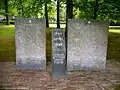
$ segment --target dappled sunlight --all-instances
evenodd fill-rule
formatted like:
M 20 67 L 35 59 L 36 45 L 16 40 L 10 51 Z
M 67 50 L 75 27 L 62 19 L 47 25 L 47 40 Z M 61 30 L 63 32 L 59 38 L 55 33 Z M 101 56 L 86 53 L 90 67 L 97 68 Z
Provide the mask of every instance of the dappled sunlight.
M 120 26 L 109 26 L 110 29 L 120 29 Z
M 120 29 L 109 29 L 109 32 L 112 33 L 119 33 L 120 35 Z
M 57 26 L 57 24 L 49 24 L 49 27 L 54 28 L 58 27 Z M 66 24 L 60 24 L 61 29 L 62 28 L 65 28 Z
M 10 27 L 14 27 L 14 25 L 0 25 L 0 28 L 5 28 Z

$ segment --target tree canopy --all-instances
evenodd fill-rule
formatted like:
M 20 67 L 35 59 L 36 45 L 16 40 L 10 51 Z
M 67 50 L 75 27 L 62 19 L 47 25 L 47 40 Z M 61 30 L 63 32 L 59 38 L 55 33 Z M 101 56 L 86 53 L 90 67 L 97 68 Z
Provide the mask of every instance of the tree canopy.
M 44 17 L 42 18 L 47 18 L 47 23 L 57 23 L 57 19 L 59 19 L 58 21 L 61 23 L 66 23 L 66 17 L 70 18 L 87 19 L 105 20 L 107 20 L 111 22 L 111 25 L 120 25 L 120 0 L 0 0 L 0 16 L 5 16 L 7 19 L 7 14 L 9 18 L 10 17 L 14 16 L 17 17 L 24 17 L 28 18 L 30 17 L 35 18 L 39 18 Z M 56 16 L 59 15 L 59 18 Z M 69 8 L 68 10 L 66 9 Z

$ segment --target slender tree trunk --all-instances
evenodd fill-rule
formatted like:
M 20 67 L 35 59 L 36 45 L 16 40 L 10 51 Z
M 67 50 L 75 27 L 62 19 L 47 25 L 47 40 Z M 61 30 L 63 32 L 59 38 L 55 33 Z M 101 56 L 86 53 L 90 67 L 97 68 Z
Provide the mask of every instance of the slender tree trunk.
M 66 5 L 67 3 L 66 7 L 67 11 L 66 9 L 66 30 L 65 35 L 67 39 L 67 25 L 68 19 L 72 19 L 73 17 L 73 1 L 71 0 L 66 0 Z
M 57 28 L 60 28 L 60 24 L 59 13 L 60 15 L 59 8 L 59 3 L 60 5 L 59 0 L 57 0 Z
M 66 0 L 66 5 L 67 3 L 66 8 L 66 29 L 65 33 L 66 45 L 66 66 L 67 64 L 67 32 L 68 32 L 67 28 L 68 24 L 68 20 L 69 18 L 72 19 L 73 17 L 73 4 L 72 0 Z
M 98 1 L 100 0 L 96 0 L 95 2 L 94 15 L 93 19 L 95 19 L 96 21 L 98 9 Z
M 6 25 L 9 25 L 9 17 L 8 12 L 9 14 L 8 9 L 8 0 L 4 0 L 5 8 L 5 13 L 6 21 Z
M 67 37 L 67 25 L 68 19 L 72 19 L 73 17 L 73 1 L 71 0 L 66 0 L 66 5 L 67 3 L 66 7 L 67 11 L 66 9 L 66 29 L 65 33 L 66 39 Z M 66 40 L 67 43 L 67 39 Z
M 67 0 L 67 18 L 71 18 L 69 19 L 73 18 L 73 4 L 72 0 Z
M 48 29 L 49 25 L 48 16 L 47 4 L 47 0 L 45 0 L 45 12 L 46 22 L 46 26 Z

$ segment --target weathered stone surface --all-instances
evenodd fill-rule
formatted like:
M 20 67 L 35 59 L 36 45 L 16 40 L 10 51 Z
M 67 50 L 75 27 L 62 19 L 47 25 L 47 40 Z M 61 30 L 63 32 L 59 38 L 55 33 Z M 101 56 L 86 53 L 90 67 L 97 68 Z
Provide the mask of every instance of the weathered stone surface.
M 75 20 L 69 19 L 68 22 L 68 39 L 67 58 L 67 69 L 68 71 L 73 70 L 81 70 L 90 69 L 92 70 L 105 69 L 106 61 L 107 48 L 107 44 L 108 40 L 107 41 L 108 35 L 108 28 L 109 24 L 106 22 L 102 21 L 98 21 L 90 20 L 92 21 L 79 20 Z
M 45 27 L 45 19 L 38 19 L 22 18 L 17 18 L 15 21 L 15 30 L 16 46 L 16 63 L 17 69 L 36 69 L 45 70 L 46 68 L 46 36 L 45 32 L 46 34 Z
M 66 56 L 65 50 L 66 52 L 65 47 L 65 38 L 64 31 L 60 29 L 54 29 L 52 32 L 52 74 L 53 78 L 57 78 L 63 76 L 65 73 L 65 54 Z

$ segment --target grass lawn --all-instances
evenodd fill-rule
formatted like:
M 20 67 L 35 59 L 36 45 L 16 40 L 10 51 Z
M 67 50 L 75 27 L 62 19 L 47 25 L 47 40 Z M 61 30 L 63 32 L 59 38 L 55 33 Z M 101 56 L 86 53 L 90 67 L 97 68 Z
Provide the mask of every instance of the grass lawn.
M 15 37 L 14 26 L 10 25 L 11 26 L 0 26 L 0 61 L 4 62 L 11 61 L 15 61 L 15 55 L 16 57 L 15 52 Z M 111 60 L 113 60 L 120 61 L 120 30 L 119 28 L 113 29 L 115 28 L 110 28 L 112 29 L 109 29 L 108 46 L 108 54 L 107 58 Z M 46 38 L 47 42 L 46 40 L 47 47 L 46 51 L 47 53 L 46 52 L 47 56 L 47 60 L 49 60 L 50 62 L 51 56 L 51 52 L 50 54 L 51 50 L 51 30 L 53 29 L 48 28 L 50 29 L 45 30 L 47 31 L 46 34 Z
M 14 34 L 15 36 L 14 31 L 14 27 L 12 26 L 0 26 L 0 61 L 15 61 L 15 41 Z
M 108 43 L 108 57 L 107 55 L 108 59 L 112 59 L 120 62 L 120 29 L 109 29 Z

